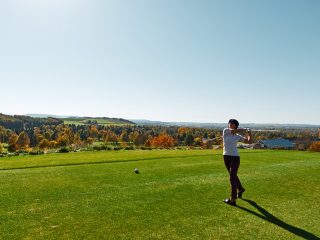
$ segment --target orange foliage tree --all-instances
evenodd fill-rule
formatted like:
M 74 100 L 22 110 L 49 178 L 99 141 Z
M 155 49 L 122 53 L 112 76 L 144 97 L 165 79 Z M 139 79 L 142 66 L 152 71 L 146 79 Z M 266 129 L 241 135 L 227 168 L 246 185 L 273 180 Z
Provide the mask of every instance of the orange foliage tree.
M 310 145 L 309 150 L 311 151 L 320 152 L 320 141 L 316 141 L 318 142 L 314 142 Z
M 161 134 L 161 135 L 153 137 L 150 142 L 151 146 L 154 147 L 159 148 L 157 147 L 169 148 L 174 146 L 175 144 L 174 138 L 166 134 Z

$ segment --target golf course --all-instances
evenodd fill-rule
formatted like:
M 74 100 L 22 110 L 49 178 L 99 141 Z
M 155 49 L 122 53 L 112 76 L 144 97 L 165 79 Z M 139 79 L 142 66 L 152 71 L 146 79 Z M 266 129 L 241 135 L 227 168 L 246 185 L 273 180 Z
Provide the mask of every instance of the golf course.
M 229 197 L 230 191 L 228 174 L 224 166 L 220 150 L 142 150 L 122 151 L 76 152 L 63 154 L 57 153 L 34 156 L 16 156 L 0 158 L 0 239 L 271 239 L 320 239 L 320 213 L 319 209 L 320 185 L 320 153 L 296 151 L 274 150 L 240 150 L 241 162 L 238 174 L 246 190 L 241 199 L 237 199 L 237 206 L 231 206 L 223 203 L 223 199 Z M 139 174 L 134 172 L 135 167 L 139 169 Z

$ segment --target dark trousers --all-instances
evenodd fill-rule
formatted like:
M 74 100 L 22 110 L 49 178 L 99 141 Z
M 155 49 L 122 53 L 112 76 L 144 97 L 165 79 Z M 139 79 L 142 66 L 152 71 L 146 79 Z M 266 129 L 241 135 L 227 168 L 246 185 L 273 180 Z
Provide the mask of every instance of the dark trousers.
M 240 165 L 240 157 L 238 156 L 232 156 L 224 155 L 224 162 L 228 172 L 229 172 L 231 188 L 231 198 L 236 199 L 237 197 L 237 190 L 239 191 L 243 191 L 244 189 L 241 184 L 240 180 L 237 175 L 238 169 Z

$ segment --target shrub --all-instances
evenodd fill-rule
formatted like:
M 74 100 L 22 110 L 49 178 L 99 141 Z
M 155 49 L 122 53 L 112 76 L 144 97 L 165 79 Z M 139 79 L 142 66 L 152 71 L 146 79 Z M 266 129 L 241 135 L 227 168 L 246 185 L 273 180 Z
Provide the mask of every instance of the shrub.
M 152 150 L 152 148 L 150 147 L 143 146 L 142 145 L 141 150 Z
M 44 154 L 44 151 L 37 150 L 33 150 L 29 152 L 29 155 L 39 155 Z
M 60 151 L 57 152 L 62 153 L 66 153 L 70 152 L 69 148 L 65 147 L 62 148 L 58 150 Z

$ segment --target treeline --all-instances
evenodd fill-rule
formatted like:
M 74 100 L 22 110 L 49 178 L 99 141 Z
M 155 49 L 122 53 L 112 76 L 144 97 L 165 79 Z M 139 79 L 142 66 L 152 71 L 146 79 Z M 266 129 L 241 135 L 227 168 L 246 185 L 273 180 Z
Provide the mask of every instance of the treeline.
M 7 115 L 0 113 L 0 126 L 2 126 L 7 129 L 9 129 L 18 133 L 22 131 L 27 128 L 32 128 L 39 127 L 45 125 L 58 125 L 63 123 L 63 121 L 59 119 L 53 118 L 35 118 L 27 116 L 21 115 L 15 115 L 13 116 Z
M 111 126 L 93 125 L 70 125 L 60 124 L 58 125 L 44 125 L 37 127 L 26 127 L 23 131 L 19 132 L 0 126 L 0 142 L 8 144 L 8 150 L 11 152 L 25 150 L 32 148 L 47 149 L 52 149 L 65 147 L 78 148 L 89 146 L 96 142 L 110 143 L 125 147 L 129 145 L 134 147 L 157 148 L 169 148 L 177 146 L 193 146 L 204 147 L 202 138 L 214 138 L 221 135 L 220 130 L 177 127 L 146 126 L 126 125 L 119 126 L 115 125 Z
M 10 129 L 0 125 L 0 143 L 5 143 L 9 152 L 43 150 L 64 148 L 77 149 L 89 147 L 98 142 L 106 144 L 100 145 L 102 149 L 109 149 L 107 144 L 121 148 L 129 149 L 138 148 L 143 148 L 147 149 L 156 148 L 168 148 L 184 146 L 203 148 L 212 148 L 213 145 L 222 146 L 221 129 L 207 129 L 201 128 L 179 127 L 124 125 L 114 125 L 110 126 L 94 125 L 72 125 L 58 124 L 54 121 L 43 125 L 36 121 L 31 125 L 28 121 L 24 121 L 23 129 L 18 132 L 16 128 Z M 290 130 L 253 132 L 253 137 L 255 142 L 265 139 L 285 138 L 291 140 L 296 143 L 300 150 L 305 150 L 309 148 L 316 151 L 318 146 L 315 140 L 319 138 L 317 131 L 299 130 Z M 0 151 L 4 150 L 3 144 L 0 144 Z M 210 141 L 205 141 L 202 139 L 215 139 Z
M 110 125 L 106 126 L 95 123 L 84 125 L 63 124 L 62 120 L 54 118 L 36 118 L 25 116 L 11 116 L 0 114 L 0 153 L 6 150 L 10 152 L 29 151 L 45 151 L 55 149 L 67 148 L 72 150 L 91 147 L 106 149 L 116 149 L 123 148 L 128 149 L 141 148 L 145 149 L 160 148 L 169 148 L 186 146 L 191 147 L 209 149 L 214 145 L 222 147 L 222 129 L 199 128 L 195 127 L 164 126 L 118 125 Z M 320 151 L 319 134 L 318 129 L 312 129 L 308 130 L 302 129 L 284 129 L 277 131 L 253 131 L 254 143 L 260 140 L 282 138 L 288 139 L 295 143 L 297 149 L 306 150 Z M 210 141 L 204 141 L 204 139 L 215 139 Z

